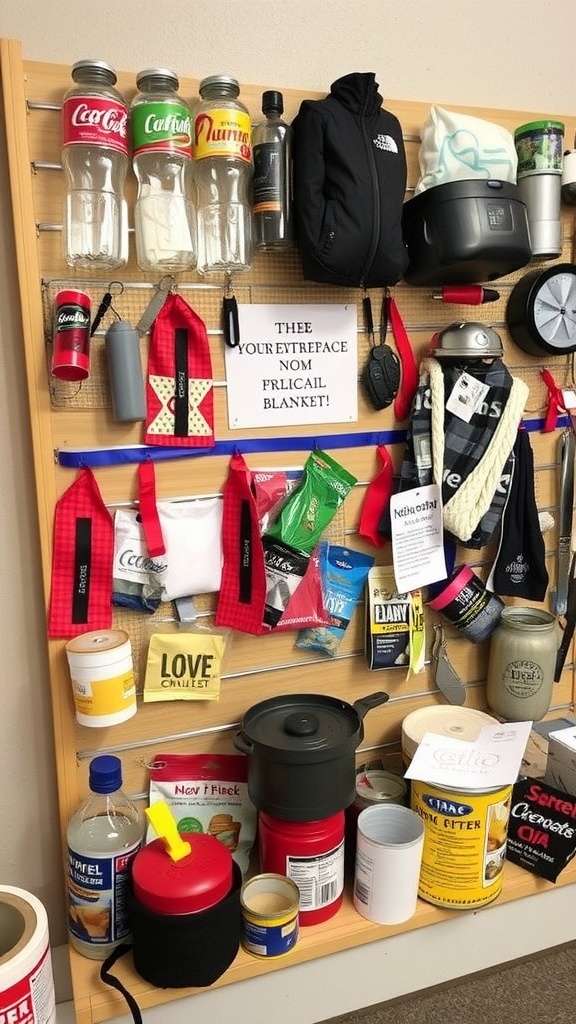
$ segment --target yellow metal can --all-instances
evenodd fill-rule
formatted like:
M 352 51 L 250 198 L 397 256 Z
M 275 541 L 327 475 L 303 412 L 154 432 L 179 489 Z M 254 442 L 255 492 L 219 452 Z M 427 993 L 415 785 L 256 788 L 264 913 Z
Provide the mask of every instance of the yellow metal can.
M 424 844 L 418 894 L 422 899 L 439 906 L 457 909 L 474 909 L 492 901 L 500 894 L 502 888 L 512 786 L 482 791 L 448 790 L 420 781 L 411 780 L 411 806 L 423 819 L 425 827 Z

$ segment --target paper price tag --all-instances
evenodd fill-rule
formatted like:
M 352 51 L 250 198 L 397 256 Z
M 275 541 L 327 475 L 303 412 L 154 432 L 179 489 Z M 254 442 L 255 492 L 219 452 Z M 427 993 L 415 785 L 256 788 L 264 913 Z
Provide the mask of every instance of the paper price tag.
M 572 389 L 562 389 L 562 398 L 564 407 L 568 412 L 576 411 L 576 390 Z
M 464 421 L 469 422 L 473 414 L 479 410 L 489 390 L 489 386 L 464 371 L 456 382 L 446 403 L 446 409 Z

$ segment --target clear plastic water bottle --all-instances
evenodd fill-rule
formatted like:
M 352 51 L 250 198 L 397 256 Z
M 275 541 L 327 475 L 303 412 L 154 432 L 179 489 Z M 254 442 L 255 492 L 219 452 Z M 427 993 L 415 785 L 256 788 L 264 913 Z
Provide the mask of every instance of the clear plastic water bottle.
M 133 151 L 133 167 L 138 183 L 138 190 L 135 211 L 135 232 L 137 261 L 140 269 L 174 273 L 194 267 L 196 260 L 196 217 L 193 200 L 191 117 L 190 109 L 178 95 L 179 79 L 173 70 L 157 68 L 140 71 L 136 80 L 138 92 L 131 105 L 131 128 Z
M 130 928 L 127 913 L 127 891 L 131 864 L 143 842 L 146 826 L 144 815 L 122 790 L 122 767 L 119 758 L 113 755 L 101 755 L 91 760 L 89 772 L 90 795 L 71 817 L 67 831 L 68 853 L 68 923 L 70 943 L 80 954 L 93 959 L 104 960 L 119 943 L 128 939 Z
M 70 266 L 81 268 L 115 268 L 126 263 L 128 255 L 127 209 L 123 194 L 124 183 L 128 165 L 128 108 L 120 93 L 114 88 L 117 78 L 115 71 L 106 63 L 96 60 L 80 60 L 71 68 L 74 84 L 64 96 L 62 111 L 62 160 L 66 182 L 63 224 L 64 258 Z
M 197 194 L 198 254 L 197 269 L 202 273 L 219 270 L 230 272 L 249 270 L 252 262 L 252 230 L 251 185 L 253 172 L 250 116 L 246 107 L 238 100 L 239 83 L 233 78 L 221 74 L 202 79 L 200 86 L 200 101 L 194 112 L 194 176 Z
M 279 249 L 293 246 L 292 201 L 292 129 L 282 118 L 284 108 L 282 92 L 273 90 L 262 93 L 262 112 L 265 116 L 265 120 L 256 125 L 253 131 L 253 155 L 254 167 L 253 190 L 254 244 L 257 249 Z

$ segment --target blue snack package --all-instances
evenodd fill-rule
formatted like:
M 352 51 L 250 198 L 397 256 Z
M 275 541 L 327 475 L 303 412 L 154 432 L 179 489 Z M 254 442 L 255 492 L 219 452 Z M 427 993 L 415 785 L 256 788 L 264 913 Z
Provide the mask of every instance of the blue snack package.
M 321 542 L 319 549 L 323 596 L 325 608 L 330 617 L 330 625 L 304 629 L 299 631 L 295 646 L 299 649 L 318 651 L 330 656 L 335 656 L 363 591 L 369 571 L 375 561 L 373 557 L 343 546 Z

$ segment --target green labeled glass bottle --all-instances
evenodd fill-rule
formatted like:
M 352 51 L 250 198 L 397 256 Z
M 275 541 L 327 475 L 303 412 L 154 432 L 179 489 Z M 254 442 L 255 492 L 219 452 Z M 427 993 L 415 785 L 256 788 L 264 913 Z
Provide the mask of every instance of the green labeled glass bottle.
M 174 273 L 190 269 L 196 263 L 196 216 L 193 200 L 191 117 L 189 108 L 177 93 L 179 82 L 177 75 L 169 69 L 142 70 L 137 76 L 138 92 L 131 105 L 131 126 L 133 153 L 133 169 L 138 182 L 138 189 L 135 210 L 135 230 L 137 262 L 141 269 L 156 272 Z

